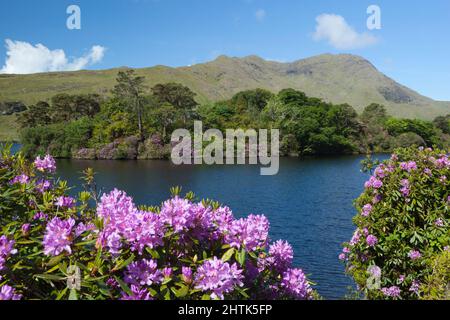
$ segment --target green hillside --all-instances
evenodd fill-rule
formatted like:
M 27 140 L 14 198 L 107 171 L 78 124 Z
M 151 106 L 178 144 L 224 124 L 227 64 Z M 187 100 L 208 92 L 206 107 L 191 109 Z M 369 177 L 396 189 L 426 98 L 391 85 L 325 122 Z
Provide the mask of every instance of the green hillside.
M 284 88 L 293 88 L 305 92 L 308 96 L 317 97 L 332 103 L 349 103 L 359 112 L 370 103 L 377 103 L 385 105 L 389 114 L 404 118 L 417 118 L 430 120 L 437 116 L 450 113 L 450 102 L 438 102 L 424 96 L 396 82 L 380 72 L 368 61 L 362 57 L 351 55 L 331 55 L 327 54 L 287 63 L 267 61 L 255 56 L 236 58 L 221 56 L 211 62 L 185 67 L 173 68 L 162 66 L 138 69 L 136 74 L 145 76 L 148 89 L 158 83 L 177 82 L 187 86 L 197 93 L 197 99 L 200 103 L 228 99 L 241 90 L 261 88 L 276 92 Z M 40 100 L 46 100 L 58 93 L 91 93 L 108 94 L 113 86 L 118 71 L 125 68 L 107 70 L 45 73 L 28 75 L 0 75 L 0 101 L 21 101 L 30 105 Z M 13 136 L 14 125 L 9 117 L 0 119 L 0 137 Z

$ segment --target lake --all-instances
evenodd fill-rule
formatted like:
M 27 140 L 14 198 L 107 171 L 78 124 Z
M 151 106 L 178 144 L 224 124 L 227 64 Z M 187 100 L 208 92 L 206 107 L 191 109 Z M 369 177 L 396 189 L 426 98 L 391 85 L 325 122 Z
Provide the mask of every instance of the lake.
M 353 284 L 352 280 L 344 274 L 344 267 L 338 259 L 338 255 L 341 251 L 341 243 L 350 239 L 354 230 L 352 219 L 356 212 L 352 205 L 353 200 L 363 191 L 363 183 L 368 179 L 367 175 L 360 172 L 360 162 L 364 156 L 343 156 L 335 157 L 303 159 L 287 158 L 280 159 L 280 172 L 274 176 L 259 176 L 259 166 L 175 166 L 169 161 L 108 161 L 58 160 L 58 174 L 72 185 L 80 185 L 80 172 L 90 166 L 97 172 L 96 179 L 99 186 L 106 192 L 116 187 L 125 191 L 134 198 L 137 204 L 158 205 L 170 195 L 169 189 L 173 186 L 182 186 L 183 192 L 194 191 L 199 198 L 211 198 L 229 206 L 238 218 L 250 214 L 265 214 L 271 222 L 271 231 L 270 235 L 272 240 L 285 239 L 291 243 L 295 252 L 294 264 L 302 268 L 317 285 L 317 289 L 324 298 L 331 299 L 343 298 Z M 381 160 L 387 156 L 380 155 Z

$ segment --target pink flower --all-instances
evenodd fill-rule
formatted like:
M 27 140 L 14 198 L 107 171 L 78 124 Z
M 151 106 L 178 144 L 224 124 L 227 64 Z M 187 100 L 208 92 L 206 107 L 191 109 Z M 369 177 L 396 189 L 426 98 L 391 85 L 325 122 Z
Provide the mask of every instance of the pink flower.
M 366 239 L 366 241 L 369 247 L 373 247 L 377 244 L 378 240 L 377 237 L 376 237 L 372 235 L 368 235 Z
M 366 204 L 362 209 L 361 215 L 365 217 L 369 216 L 369 215 L 371 212 L 373 208 L 371 204 Z
M 417 260 L 421 258 L 421 253 L 419 251 L 415 250 L 411 250 L 408 254 L 408 257 L 412 260 Z
M 56 163 L 54 159 L 54 158 L 49 155 L 46 155 L 42 160 L 40 156 L 35 159 L 34 164 L 37 170 L 44 172 L 46 171 L 52 173 L 56 171 Z

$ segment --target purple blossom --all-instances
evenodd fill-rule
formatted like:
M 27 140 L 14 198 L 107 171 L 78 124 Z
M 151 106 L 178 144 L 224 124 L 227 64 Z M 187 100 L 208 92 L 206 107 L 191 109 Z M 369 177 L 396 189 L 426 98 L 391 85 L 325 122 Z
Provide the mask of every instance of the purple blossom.
M 97 239 L 96 246 L 101 247 L 107 247 L 109 251 L 112 255 L 116 255 L 120 253 L 120 249 L 122 248 L 122 238 L 118 232 L 116 231 L 101 231 Z
M 412 283 L 411 288 L 410 286 L 409 291 L 415 293 L 416 295 L 419 294 L 420 285 L 421 285 L 419 281 L 415 280 Z
M 190 201 L 177 197 L 176 197 L 163 203 L 160 214 L 162 222 L 171 226 L 175 232 L 179 232 L 187 230 L 193 226 L 194 220 L 196 216 L 195 207 Z
M 229 207 L 224 206 L 220 207 L 212 212 L 212 216 L 211 220 L 214 227 L 212 232 L 210 232 L 212 240 L 216 240 L 224 238 L 226 234 L 230 232 L 234 218 L 232 211 Z
M 434 161 L 435 166 L 439 169 L 448 168 L 450 167 L 450 161 L 446 155 L 443 155 L 442 157 Z
M 400 190 L 404 197 L 408 197 L 410 193 L 410 183 L 408 179 L 402 179 L 400 185 L 401 183 L 402 188 Z
M 37 181 L 36 186 L 36 190 L 40 192 L 41 193 L 43 193 L 50 189 L 52 185 L 50 181 L 43 179 L 41 179 Z
M 371 204 L 367 204 L 363 206 L 362 210 L 361 215 L 365 217 L 369 216 L 373 208 Z
M 46 171 L 52 173 L 56 171 L 56 163 L 54 159 L 54 158 L 49 155 L 46 155 L 42 160 L 40 156 L 35 159 L 34 164 L 37 170 L 44 172 Z
M 193 279 L 192 276 L 192 269 L 189 267 L 183 266 L 182 269 L 182 277 L 183 281 L 189 284 L 191 283 Z
M 435 226 L 440 227 L 444 227 L 444 223 L 443 219 L 439 218 L 434 222 Z
M 432 172 L 429 168 L 425 168 L 424 171 L 425 174 L 429 176 L 432 176 Z
M 382 165 L 381 165 L 374 170 L 374 175 L 379 178 L 382 179 L 386 177 L 388 175 L 385 173 L 389 171 L 387 169 L 385 172 L 385 167 Z
M 366 239 L 367 244 L 369 247 L 373 247 L 377 244 L 378 240 L 376 236 L 372 235 L 368 235 Z
M 75 231 L 75 236 L 77 237 L 81 235 L 85 232 L 88 231 L 92 231 L 96 229 L 95 225 L 92 223 L 85 224 L 82 222 L 81 222 L 76 226 Z
M 440 177 L 440 182 L 443 184 L 445 184 L 447 180 L 447 177 L 444 175 Z
M 25 174 L 20 174 L 10 181 L 9 183 L 13 185 L 14 184 L 27 184 L 30 180 L 29 176 L 28 176 Z
M 27 235 L 29 234 L 31 225 L 28 223 L 26 223 L 22 225 L 21 230 L 21 231 L 23 235 Z
M 74 207 L 75 203 L 75 199 L 71 197 L 67 196 L 61 196 L 59 197 L 58 197 L 55 203 L 55 204 L 57 207 L 70 208 Z
M 47 215 L 42 212 L 40 212 L 36 213 L 33 217 L 33 220 L 46 220 L 48 217 L 48 215 Z
M 375 204 L 379 203 L 383 199 L 381 195 L 379 194 L 377 194 L 377 196 L 376 194 L 372 200 L 372 203 Z
M 156 283 L 160 283 L 163 279 L 162 273 L 157 269 L 157 265 L 155 261 L 151 260 L 144 259 L 142 260 L 133 262 L 128 265 L 124 280 L 129 284 L 133 284 L 138 286 L 142 286 L 146 285 L 150 286 Z
M 347 257 L 345 253 L 340 253 L 342 254 L 339 254 L 338 258 L 340 259 L 338 260 L 345 261 L 347 260 Z
M 350 245 L 354 246 L 355 245 L 360 241 L 360 231 L 358 228 L 354 233 L 350 241 Z
M 112 288 L 119 288 L 120 286 L 118 282 L 115 278 L 111 277 L 107 279 L 106 284 L 108 286 Z
M 255 267 L 255 264 L 250 260 L 246 260 L 245 265 L 245 279 L 244 281 L 245 285 L 249 285 L 249 286 L 253 285 L 255 280 L 258 276 L 260 274 L 260 270 L 257 265 Z
M 0 301 L 11 300 L 20 300 L 22 297 L 22 295 L 16 293 L 15 289 L 10 286 L 5 284 L 6 285 L 4 285 L 0 287 Z
M 365 188 L 367 189 L 369 188 L 380 189 L 383 185 L 382 181 L 373 176 L 371 176 L 369 180 L 365 183 Z
M 410 172 L 414 170 L 417 170 L 417 166 L 416 162 L 412 161 L 408 161 L 410 162 L 404 162 L 400 163 L 400 165 L 401 169 L 406 171 Z
M 121 300 L 153 300 L 153 299 L 147 289 L 141 288 L 140 287 L 135 285 L 131 285 L 131 295 L 128 294 L 124 292 L 122 292 L 122 296 Z
M 273 266 L 280 272 L 284 271 L 291 266 L 293 258 L 293 250 L 291 245 L 285 241 L 279 240 L 273 244 L 269 248 L 269 254 L 272 259 Z
M 206 260 L 197 270 L 195 277 L 195 288 L 203 291 L 210 292 L 211 299 L 224 299 L 224 294 L 232 292 L 236 286 L 244 286 L 242 281 L 243 277 L 241 274 L 242 270 L 238 269 L 236 262 L 230 266 L 230 264 L 221 260 L 216 257 L 212 259 Z
M 17 253 L 17 251 L 14 247 L 15 242 L 14 240 L 10 240 L 4 235 L 0 237 L 0 271 L 4 269 L 5 267 L 5 263 L 7 259 L 9 256 Z
M 404 282 L 406 277 L 404 276 L 406 275 L 400 275 L 399 278 L 399 282 L 402 283 Z
M 163 278 L 168 279 L 166 278 L 171 278 L 173 274 L 173 269 L 170 267 L 167 267 L 163 268 L 161 272 L 162 272 L 162 274 Z
M 305 275 L 301 269 L 295 268 L 297 269 L 289 269 L 283 273 L 281 283 L 281 287 L 286 294 L 296 299 L 303 300 L 307 300 L 312 299 L 312 290 L 307 280 Z
M 150 212 L 138 211 L 135 216 L 134 221 L 130 221 L 128 227 L 130 231 L 127 231 L 123 233 L 128 242 L 131 243 L 131 249 L 138 252 L 141 255 L 145 247 L 154 248 L 163 244 L 164 228 L 160 216 L 154 213 Z
M 124 192 L 114 189 L 111 193 L 103 195 L 97 209 L 97 216 L 103 219 L 104 227 L 99 236 L 99 244 L 108 247 L 111 254 L 117 254 L 121 248 L 123 243 L 122 238 L 130 244 L 132 250 L 142 254 L 144 247 L 153 248 L 162 244 L 162 239 L 164 235 L 164 227 L 162 221 L 161 216 L 151 212 L 139 211 L 134 204 L 132 198 L 127 196 Z
M 372 276 L 379 277 L 377 278 L 381 277 L 381 268 L 375 265 L 373 265 L 368 268 L 368 271 Z
M 412 260 L 417 260 L 421 258 L 421 253 L 419 251 L 415 250 L 411 250 L 408 254 L 408 257 Z
M 72 229 L 75 224 L 75 220 L 71 218 L 65 220 L 55 217 L 48 223 L 46 229 L 43 241 L 44 249 L 44 253 L 47 255 L 57 256 L 58 255 L 65 251 L 70 254 L 72 253 L 71 246 L 73 238 Z
M 265 216 L 261 215 L 251 215 L 244 219 L 234 220 L 231 225 L 229 234 L 226 235 L 226 241 L 230 246 L 238 248 L 242 246 L 246 248 L 249 251 L 255 251 L 258 247 L 262 247 L 266 245 L 268 238 L 269 222 Z
M 400 297 L 401 291 L 399 290 L 401 289 L 396 286 L 392 286 L 388 288 L 382 288 L 381 290 L 384 295 L 388 297 L 396 298 Z

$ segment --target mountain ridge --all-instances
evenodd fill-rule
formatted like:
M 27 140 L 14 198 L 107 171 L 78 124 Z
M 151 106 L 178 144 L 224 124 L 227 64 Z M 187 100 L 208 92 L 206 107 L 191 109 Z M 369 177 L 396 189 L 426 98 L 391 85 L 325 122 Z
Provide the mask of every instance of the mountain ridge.
M 158 83 L 178 82 L 191 88 L 198 96 L 198 100 L 202 103 L 227 99 L 240 91 L 261 88 L 276 92 L 282 89 L 291 88 L 303 91 L 309 96 L 321 98 L 325 101 L 335 103 L 349 103 L 360 113 L 369 103 L 379 103 L 385 105 L 390 114 L 398 117 L 432 119 L 437 116 L 450 113 L 450 102 L 433 100 L 397 82 L 381 72 L 368 60 L 363 57 L 349 54 L 322 54 L 313 57 L 287 62 L 270 61 L 255 55 L 240 57 L 219 56 L 214 60 L 189 66 L 171 67 L 160 65 L 144 68 L 136 68 L 136 73 L 146 77 L 146 84 L 148 88 Z M 34 103 L 40 100 L 45 100 L 58 93 L 92 93 L 108 94 L 114 83 L 117 72 L 128 67 L 122 67 L 103 70 L 87 70 L 68 72 L 43 73 L 27 75 L 0 75 L 0 101 L 20 100 L 26 103 Z

